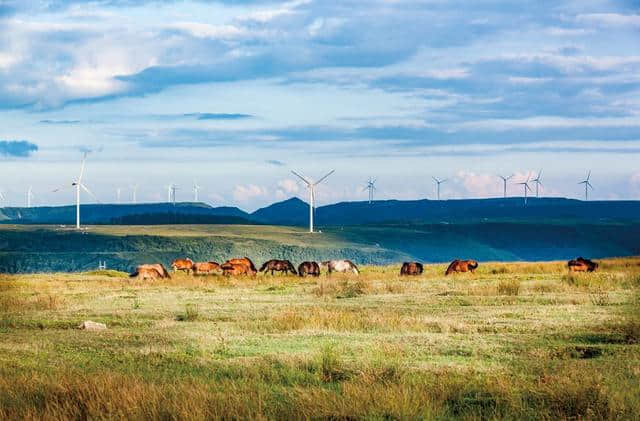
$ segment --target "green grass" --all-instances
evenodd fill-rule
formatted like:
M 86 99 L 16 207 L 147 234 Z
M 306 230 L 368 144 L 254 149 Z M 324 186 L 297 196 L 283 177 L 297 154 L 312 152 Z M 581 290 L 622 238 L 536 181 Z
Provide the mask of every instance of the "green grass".
M 640 411 L 640 258 L 604 260 L 596 273 L 567 276 L 563 263 L 483 263 L 476 273 L 444 277 L 445 265 L 426 265 L 422 277 L 400 278 L 398 266 L 364 266 L 360 277 L 339 274 L 316 279 L 260 275 L 255 278 L 191 277 L 181 274 L 165 281 L 132 281 L 123 274 L 103 272 L 20 275 L 0 275 L 0 419 L 134 418 L 139 419 L 204 419 L 208 418 L 281 419 L 331 418 L 402 419 L 633 419 Z M 84 320 L 107 323 L 108 331 L 84 332 L 76 328 Z

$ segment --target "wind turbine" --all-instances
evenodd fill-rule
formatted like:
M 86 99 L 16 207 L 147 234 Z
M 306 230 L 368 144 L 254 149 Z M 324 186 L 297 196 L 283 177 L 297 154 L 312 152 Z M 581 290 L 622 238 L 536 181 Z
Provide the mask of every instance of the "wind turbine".
M 376 180 L 374 179 L 373 181 L 370 177 L 366 185 L 363 190 L 368 190 L 369 198 L 368 202 L 371 204 L 373 200 L 373 194 L 376 189 L 375 184 Z
M 503 197 L 506 198 L 507 196 L 507 181 L 513 177 L 514 176 L 513 174 L 507 177 L 500 175 L 497 176 L 503 180 Z
M 4 207 L 5 197 L 5 196 L 2 190 L 0 190 L 0 207 Z
M 588 190 L 589 188 L 593 189 L 593 187 L 590 182 L 589 179 L 590 181 L 591 170 L 589 170 L 588 174 L 586 179 L 578 183 L 579 184 L 584 184 L 585 186 L 585 201 L 588 201 Z
M 532 180 L 536 185 L 536 198 L 540 197 L 539 196 L 539 186 L 543 186 L 541 182 L 541 179 L 542 169 L 541 169 L 538 174 L 536 178 Z
M 291 172 L 301 179 L 306 185 L 309 190 L 310 198 L 309 207 L 310 211 L 309 222 L 309 232 L 311 233 L 315 232 L 313 230 L 314 226 L 313 224 L 314 212 L 314 205 L 315 195 L 314 191 L 315 187 L 323 181 L 332 174 L 336 170 L 331 170 L 331 171 L 315 182 L 307 179 L 294 171 Z
M 132 190 L 132 201 L 135 205 L 137 202 L 137 194 L 138 186 L 137 184 L 133 184 L 135 185 L 131 186 Z
M 174 184 L 172 184 L 171 187 L 171 196 L 173 205 L 175 206 L 176 200 L 176 190 L 179 188 Z
M 525 182 L 517 183 L 519 185 L 523 185 L 524 191 L 524 203 L 525 207 L 527 203 L 527 192 L 530 191 L 531 191 L 531 189 L 528 184 L 530 180 L 530 174 L 529 174 Z
M 76 190 L 76 229 L 80 229 L 80 202 L 81 194 L 80 196 L 81 189 L 85 190 L 85 191 L 97 201 L 98 201 L 97 197 L 82 183 L 82 179 L 84 172 L 87 153 L 85 152 L 83 156 L 80 173 L 78 179 L 74 182 L 72 182 L 71 186 L 75 186 Z M 56 193 L 60 188 L 53 191 Z
M 201 188 L 201 185 L 200 187 L 194 179 L 193 192 L 194 190 L 194 202 L 198 202 L 199 200 L 198 193 Z
M 437 199 L 439 202 L 440 198 L 440 185 L 448 180 L 446 179 L 440 180 L 435 177 L 432 177 L 435 182 L 436 182 L 437 195 Z
M 32 205 L 32 201 L 34 197 L 32 186 L 29 186 L 26 196 L 26 203 L 28 208 L 30 208 Z
M 116 189 L 116 198 L 117 204 L 120 204 L 121 202 L 121 189 L 122 188 L 118 187 Z
M 174 185 L 172 184 L 170 184 L 166 186 L 167 190 L 167 203 L 171 203 L 172 201 L 172 193 Z

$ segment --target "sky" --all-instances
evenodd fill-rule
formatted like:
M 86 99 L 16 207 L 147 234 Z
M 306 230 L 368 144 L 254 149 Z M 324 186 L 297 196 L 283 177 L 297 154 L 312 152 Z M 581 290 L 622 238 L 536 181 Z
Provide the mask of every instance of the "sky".
M 33 185 L 34 205 L 71 204 L 75 196 L 69 185 L 77 178 L 83 153 L 88 153 L 84 182 L 102 203 L 114 203 L 120 187 L 122 202 L 132 201 L 132 186 L 138 184 L 138 202 L 167 201 L 167 185 L 177 184 L 177 201 L 193 201 L 193 183 L 200 185 L 199 199 L 216 206 L 233 205 L 249 211 L 296 195 L 306 200 L 306 190 L 291 169 L 315 180 L 334 168 L 335 172 L 316 190 L 317 205 L 367 198 L 366 180 L 376 178 L 376 199 L 435 199 L 434 177 L 449 180 L 441 185 L 441 199 L 500 197 L 503 183 L 496 174 L 511 175 L 508 195 L 523 195 L 517 183 L 542 170 L 541 196 L 585 197 L 580 184 L 590 169 L 593 199 L 640 199 L 640 1 L 456 0 L 206 0 L 196 1 L 160 0 L 0 0 L 0 190 L 5 197 L 0 206 L 24 206 L 28 187 Z M 83 202 L 95 201 L 85 194 Z

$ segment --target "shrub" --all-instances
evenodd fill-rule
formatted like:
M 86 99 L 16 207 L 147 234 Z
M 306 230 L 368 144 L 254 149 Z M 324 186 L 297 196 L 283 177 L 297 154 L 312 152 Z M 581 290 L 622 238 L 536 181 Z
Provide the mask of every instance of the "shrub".
M 185 308 L 185 312 L 177 315 L 176 320 L 181 321 L 194 321 L 198 319 L 200 317 L 198 309 L 196 305 L 192 304 L 186 304 Z
M 502 281 L 498 284 L 497 289 L 499 294 L 504 295 L 515 296 L 519 294 L 520 284 L 519 280 L 511 280 L 507 281 Z
M 598 292 L 591 294 L 590 295 L 590 299 L 593 305 L 602 306 L 606 306 L 610 304 L 610 301 L 608 293 L 604 291 L 598 291 Z

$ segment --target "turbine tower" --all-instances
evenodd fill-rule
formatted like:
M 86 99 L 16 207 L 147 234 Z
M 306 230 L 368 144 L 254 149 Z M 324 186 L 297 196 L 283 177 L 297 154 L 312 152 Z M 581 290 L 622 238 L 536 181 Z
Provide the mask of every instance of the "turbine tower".
M 447 179 L 440 180 L 435 177 L 432 177 L 435 182 L 436 182 L 437 198 L 438 202 L 440 199 L 440 185 L 443 183 L 447 181 Z
M 199 201 L 199 197 L 198 193 L 201 188 L 201 185 L 200 187 L 194 179 L 193 189 L 194 193 L 194 202 L 198 202 Z
M 294 171 L 291 172 L 301 179 L 306 185 L 309 190 L 310 199 L 309 204 L 310 215 L 309 216 L 309 232 L 312 233 L 314 232 L 313 228 L 314 228 L 313 222 L 314 216 L 314 205 L 315 195 L 314 188 L 332 174 L 336 170 L 332 170 L 315 182 L 304 177 Z
M 0 190 L 0 207 L 4 207 L 5 197 L 5 196 L 2 190 Z
M 544 187 L 541 182 L 541 179 L 542 169 L 541 169 L 538 174 L 536 178 L 532 180 L 531 181 L 535 182 L 536 186 L 536 198 L 540 197 L 539 196 L 539 188 L 540 186 Z
M 172 184 L 171 187 L 171 197 L 173 205 L 175 206 L 176 202 L 176 190 L 179 188 L 174 184 Z
M 372 180 L 370 177 L 366 185 L 363 190 L 368 190 L 369 200 L 368 198 L 368 202 L 370 205 L 373 201 L 373 194 L 376 189 L 375 185 L 376 179 Z
M 530 180 L 530 174 L 529 174 L 525 182 L 517 183 L 519 185 L 523 185 L 524 191 L 524 203 L 525 207 L 527 203 L 527 192 L 530 191 L 531 191 L 531 189 L 528 184 Z
M 588 201 L 588 190 L 589 188 L 593 189 L 593 186 L 591 185 L 590 180 L 591 170 L 589 170 L 588 174 L 585 180 L 582 181 L 577 184 L 584 184 L 585 186 L 585 201 Z
M 503 197 L 506 198 L 507 196 L 507 181 L 513 177 L 514 176 L 513 174 L 506 177 L 501 175 L 499 175 L 497 176 L 503 180 Z
M 138 186 L 137 184 L 133 184 L 135 185 L 131 186 L 132 190 L 132 201 L 135 205 L 137 202 L 137 194 Z
M 116 200 L 117 204 L 120 204 L 121 202 L 121 189 L 122 188 L 118 187 L 116 189 Z
M 80 229 L 80 209 L 81 189 L 85 190 L 85 191 L 97 201 L 98 200 L 95 195 L 83 184 L 82 179 L 84 172 L 87 153 L 85 152 L 83 156 L 80 173 L 78 179 L 70 185 L 76 188 L 76 229 Z M 56 192 L 61 189 L 57 189 L 53 191 Z
M 29 186 L 28 191 L 27 189 L 26 202 L 27 206 L 29 209 L 32 205 L 32 201 L 34 197 L 32 186 Z

